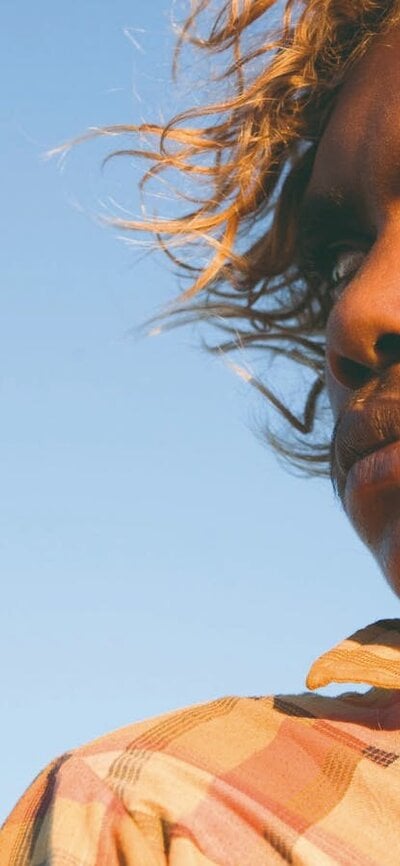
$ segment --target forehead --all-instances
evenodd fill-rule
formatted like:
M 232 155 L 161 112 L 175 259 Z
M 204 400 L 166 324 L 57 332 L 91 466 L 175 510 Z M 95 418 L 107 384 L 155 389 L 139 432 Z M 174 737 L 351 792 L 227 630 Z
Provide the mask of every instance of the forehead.
M 328 193 L 357 199 L 370 208 L 378 205 L 378 201 L 392 195 L 394 187 L 400 192 L 400 29 L 396 27 L 384 36 L 376 37 L 361 60 L 351 72 L 339 93 L 336 103 L 318 147 L 309 188 L 309 192 Z

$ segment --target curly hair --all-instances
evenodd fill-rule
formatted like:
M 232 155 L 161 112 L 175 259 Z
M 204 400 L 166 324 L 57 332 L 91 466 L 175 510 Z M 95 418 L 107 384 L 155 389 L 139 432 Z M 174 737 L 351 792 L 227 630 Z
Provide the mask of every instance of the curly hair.
M 267 425 L 266 436 L 277 452 L 311 474 L 328 474 L 330 441 L 319 441 L 314 429 L 323 412 L 325 331 L 330 302 L 324 281 L 308 267 L 298 242 L 299 210 L 310 175 L 318 143 L 339 90 L 350 68 L 365 52 L 372 37 L 393 25 L 399 16 L 400 0 L 255 0 L 229 0 L 213 13 L 211 0 L 191 0 L 192 11 L 179 30 L 174 71 L 184 45 L 218 59 L 223 69 L 210 76 L 209 94 L 214 86 L 215 98 L 207 104 L 187 109 L 165 124 L 118 125 L 94 131 L 94 135 L 138 134 L 147 140 L 144 147 L 123 148 L 110 155 L 144 156 L 152 163 L 143 176 L 141 187 L 165 170 L 175 170 L 181 180 L 180 194 L 187 210 L 172 219 L 150 215 L 138 220 L 116 219 L 114 223 L 126 231 L 151 231 L 190 284 L 164 315 L 168 325 L 206 318 L 224 334 L 210 350 L 223 352 L 247 348 L 268 350 L 272 357 L 285 358 L 309 373 L 300 412 L 271 388 L 267 378 L 244 373 L 288 423 L 283 434 Z

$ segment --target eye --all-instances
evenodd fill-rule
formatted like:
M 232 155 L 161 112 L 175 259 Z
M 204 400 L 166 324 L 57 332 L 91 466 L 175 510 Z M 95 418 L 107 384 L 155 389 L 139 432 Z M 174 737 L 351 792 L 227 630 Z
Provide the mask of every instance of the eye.
M 366 251 L 361 249 L 344 248 L 340 248 L 331 250 L 332 267 L 330 268 L 329 281 L 333 289 L 336 293 L 346 285 L 353 277 L 362 265 L 366 255 Z
M 338 301 L 346 287 L 359 271 L 374 243 L 374 238 L 369 236 L 350 235 L 346 237 L 340 231 L 341 237 L 333 238 L 329 237 L 327 231 L 320 232 L 320 237 L 316 231 L 311 236 L 306 232 L 301 236 L 300 255 L 300 266 L 302 274 L 308 285 L 320 299 L 321 307 L 325 316 L 329 315 L 331 308 Z

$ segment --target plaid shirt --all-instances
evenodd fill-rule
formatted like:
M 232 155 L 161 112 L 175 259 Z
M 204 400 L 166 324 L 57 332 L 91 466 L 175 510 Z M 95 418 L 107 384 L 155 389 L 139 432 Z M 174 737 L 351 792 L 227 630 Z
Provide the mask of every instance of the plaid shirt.
M 308 693 L 297 696 L 251 698 L 227 697 L 140 723 L 110 734 L 54 761 L 35 781 L 17 805 L 0 833 L 0 866 L 174 866 L 268 866 L 274 864 L 301 866 L 400 866 L 400 620 L 379 621 L 357 633 L 315 661 L 306 683 L 312 690 L 333 681 L 368 683 L 374 687 L 365 694 L 350 693 L 334 698 Z

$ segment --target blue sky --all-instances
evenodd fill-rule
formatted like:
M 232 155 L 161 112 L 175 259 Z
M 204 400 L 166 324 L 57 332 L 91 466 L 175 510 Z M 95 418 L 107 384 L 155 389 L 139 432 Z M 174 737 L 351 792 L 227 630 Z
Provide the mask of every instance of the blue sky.
M 253 431 L 264 410 L 260 398 L 220 361 L 201 352 L 196 331 L 180 331 L 150 340 L 128 333 L 176 293 L 177 285 L 165 262 L 128 245 L 94 217 L 114 200 L 137 211 L 138 168 L 127 162 L 101 174 L 98 166 L 105 147 L 89 144 L 77 149 L 63 167 L 43 159 L 43 152 L 92 125 L 152 119 L 175 108 L 169 79 L 170 33 L 168 0 L 142 4 L 122 0 L 59 4 L 2 1 L 0 34 L 3 93 L 0 112 L 3 148 L 1 187 L 2 278 L 0 296 L 0 566 L 2 594 L 0 639 L 2 666 L 0 817 L 4 817 L 35 774 L 54 756 L 108 730 L 160 712 L 229 693 L 254 694 L 303 690 L 307 667 L 318 654 L 355 629 L 376 618 L 397 615 L 399 605 L 342 515 L 327 482 L 298 479 L 284 472 Z

